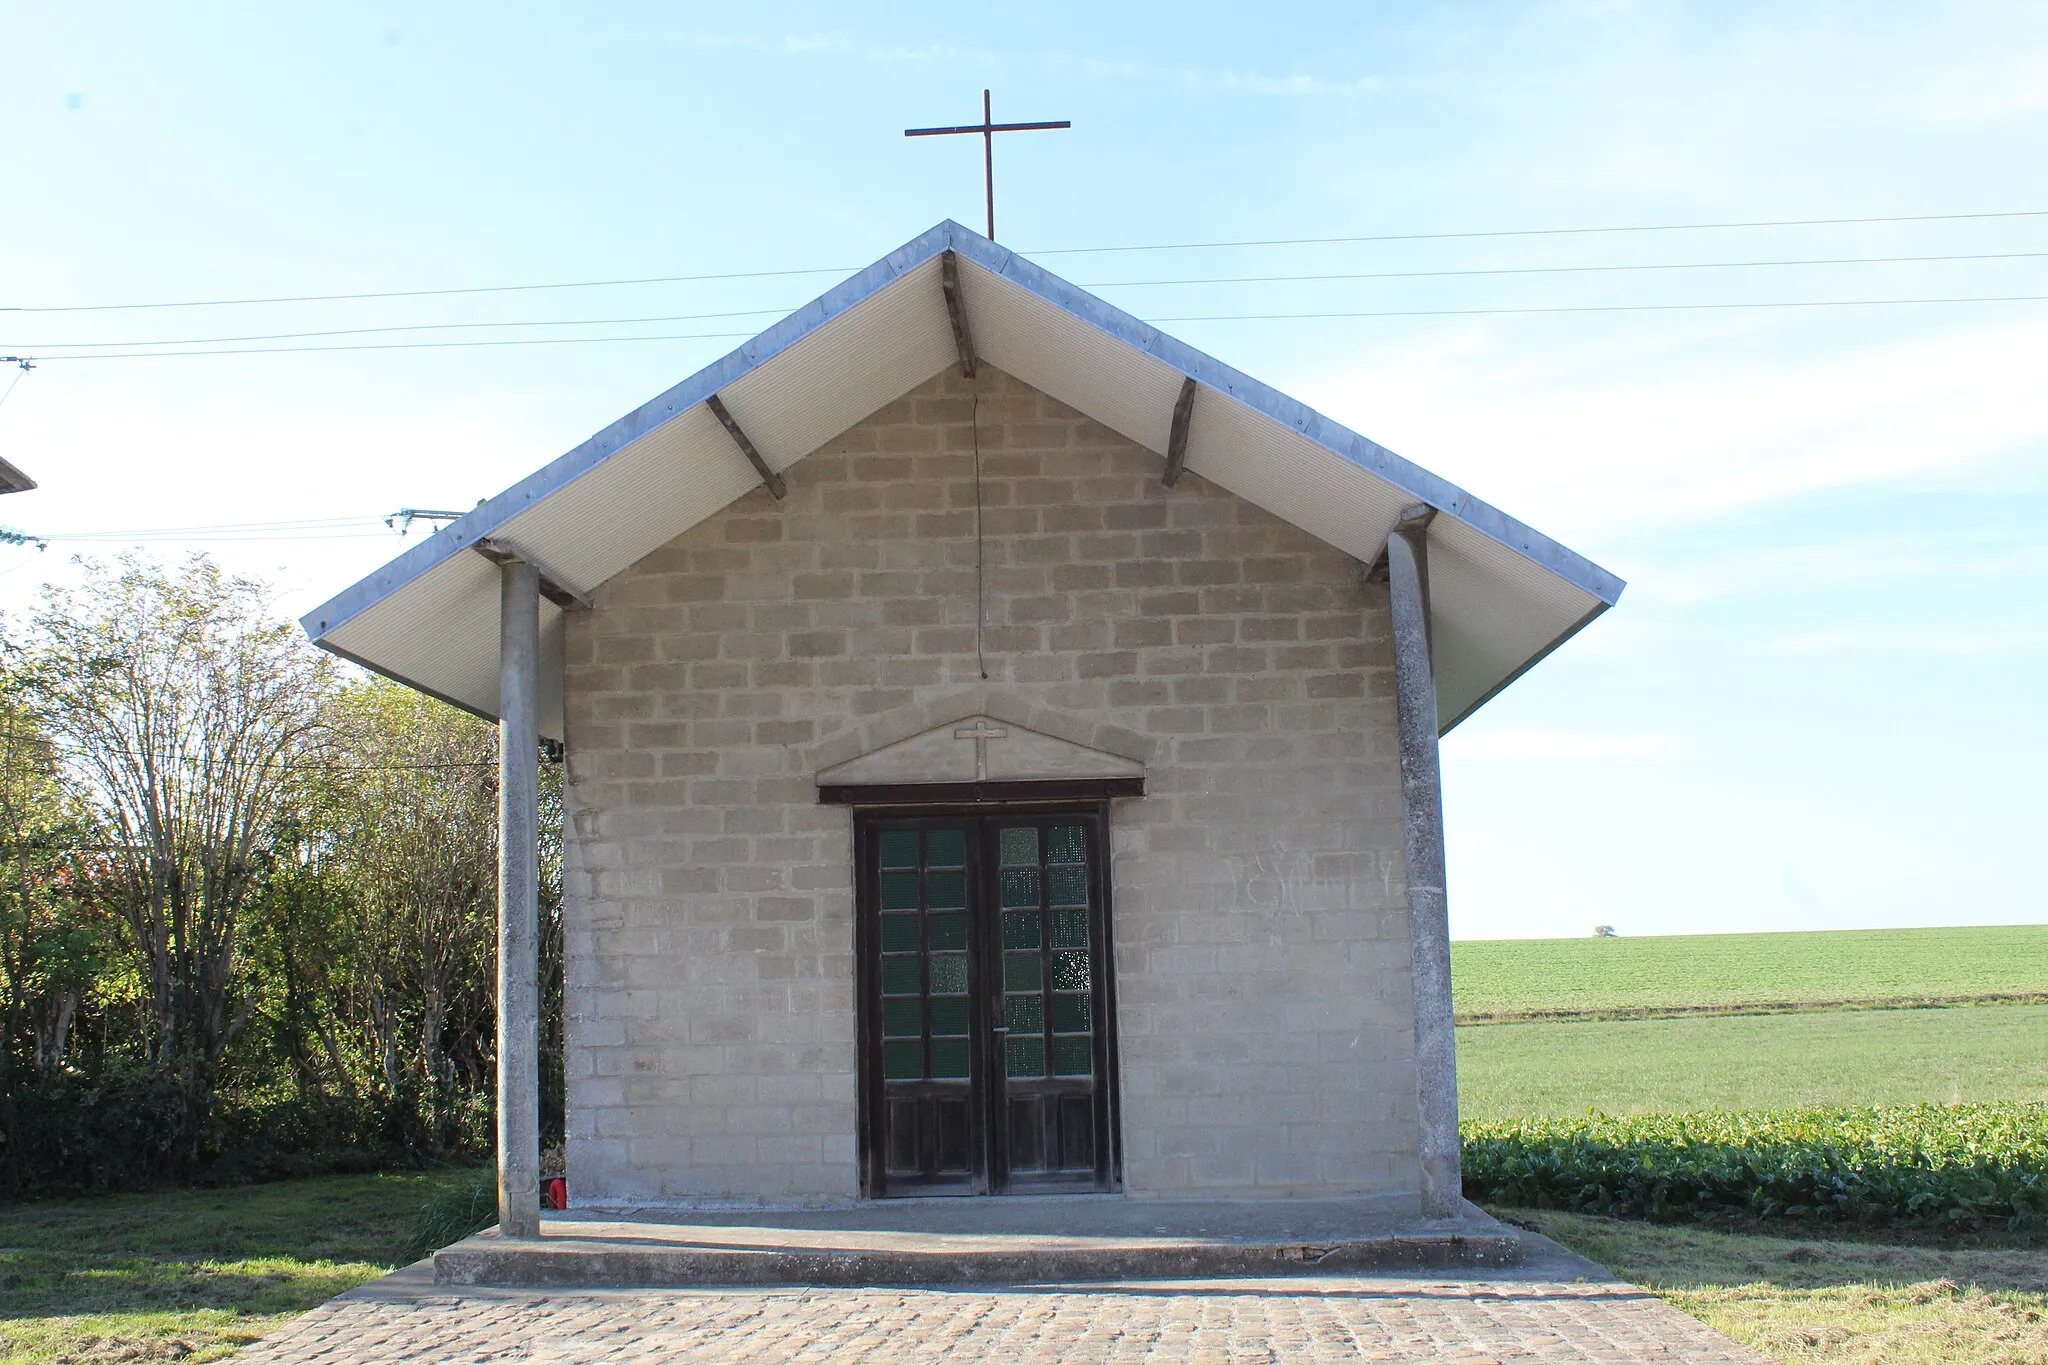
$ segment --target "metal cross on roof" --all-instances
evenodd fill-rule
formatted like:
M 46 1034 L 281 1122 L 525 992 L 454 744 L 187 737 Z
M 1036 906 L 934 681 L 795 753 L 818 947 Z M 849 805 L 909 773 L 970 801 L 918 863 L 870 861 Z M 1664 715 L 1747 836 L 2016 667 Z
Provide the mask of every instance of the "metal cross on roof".
M 1000 132 L 1068 129 L 1072 126 L 1069 120 L 996 124 L 992 122 L 990 90 L 983 91 L 983 122 L 978 125 L 969 125 L 906 129 L 905 137 L 964 134 L 981 134 L 984 140 L 984 172 L 988 239 L 995 240 L 995 226 L 993 184 L 993 134 Z

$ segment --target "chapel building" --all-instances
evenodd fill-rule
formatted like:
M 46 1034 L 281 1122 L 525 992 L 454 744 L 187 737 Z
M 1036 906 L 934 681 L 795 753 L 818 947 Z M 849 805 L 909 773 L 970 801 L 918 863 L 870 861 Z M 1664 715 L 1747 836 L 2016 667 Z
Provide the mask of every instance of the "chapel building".
M 1456 1111 L 1436 740 L 1618 599 L 1620 580 L 1471 495 L 950 221 L 934 228 L 399 557 L 304 619 L 322 647 L 505 724 L 501 1152 L 511 1235 L 531 1216 L 533 1031 L 533 761 L 540 737 L 563 745 L 569 1191 L 576 1205 L 1096 1192 L 1133 1198 L 1362 1197 L 1400 1213 L 1458 1211 Z

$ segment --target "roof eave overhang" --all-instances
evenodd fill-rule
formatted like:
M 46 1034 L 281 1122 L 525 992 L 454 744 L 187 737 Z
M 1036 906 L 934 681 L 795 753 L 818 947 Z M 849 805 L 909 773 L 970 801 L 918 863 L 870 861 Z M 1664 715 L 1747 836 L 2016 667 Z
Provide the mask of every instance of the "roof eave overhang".
M 447 696 L 446 690 L 350 651 L 334 634 L 430 573 L 502 531 L 508 524 L 841 318 L 947 251 L 1120 344 L 1207 388 L 1379 480 L 1405 500 L 1429 505 L 1471 534 L 1593 599 L 1582 615 L 1540 647 L 1528 650 L 1500 679 L 1446 719 L 1444 731 L 1460 722 L 1619 599 L 1624 582 L 1582 556 L 1443 479 L 1257 380 L 1122 311 L 956 223 L 944 221 L 798 309 L 734 351 L 655 397 L 302 617 L 302 625 L 317 644 L 433 695 Z M 488 714 L 482 706 L 446 697 L 468 710 Z

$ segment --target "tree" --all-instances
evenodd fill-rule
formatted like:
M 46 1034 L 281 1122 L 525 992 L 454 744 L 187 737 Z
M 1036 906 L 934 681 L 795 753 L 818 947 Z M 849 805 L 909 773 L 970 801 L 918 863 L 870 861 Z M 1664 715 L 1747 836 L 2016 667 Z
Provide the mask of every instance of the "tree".
M 85 580 L 73 590 L 49 588 L 35 620 L 37 686 L 42 722 L 59 745 L 59 768 L 74 784 L 143 985 L 150 1034 L 143 1042 L 150 1061 L 182 1075 L 196 1131 L 224 1054 L 246 1023 L 254 1001 L 237 998 L 237 955 L 242 915 L 271 857 L 267 837 L 277 826 L 295 769 L 314 754 L 322 699 L 333 688 L 333 662 L 271 614 L 259 583 L 226 574 L 204 556 L 194 556 L 175 572 L 130 554 L 114 569 L 84 560 Z
M 318 830 L 319 857 L 330 867 L 344 910 L 352 968 L 335 995 L 367 1038 L 381 1084 L 388 1094 L 416 1091 L 427 1098 L 438 1128 L 458 1098 L 487 1091 L 493 1060 L 493 986 L 497 813 L 496 737 L 493 727 L 452 707 L 380 678 L 344 688 L 329 704 L 330 761 L 307 784 L 318 789 L 301 803 Z M 433 1134 L 434 1146 L 449 1145 L 452 1133 Z

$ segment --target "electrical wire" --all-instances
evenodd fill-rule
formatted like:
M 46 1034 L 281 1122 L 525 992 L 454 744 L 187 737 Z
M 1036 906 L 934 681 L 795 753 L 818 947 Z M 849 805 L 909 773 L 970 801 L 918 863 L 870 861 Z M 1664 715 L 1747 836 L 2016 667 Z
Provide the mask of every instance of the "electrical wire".
M 1973 262 L 2048 258 L 2048 251 L 1951 255 L 1688 262 L 1611 265 L 1577 265 L 1299 275 L 1279 275 L 1112 281 L 1081 285 L 1091 289 L 1266 283 L 1320 282 L 1566 274 L 1917 263 Z M 252 342 L 317 339 L 435 331 L 511 328 L 607 326 L 788 315 L 802 304 L 783 307 L 694 314 L 602 318 L 406 324 L 303 332 L 81 342 L 18 343 L 17 350 L 36 351 L 48 359 L 51 352 L 148 347 L 213 346 Z
M 52 361 L 287 354 L 550 345 L 751 338 L 756 332 L 726 332 L 722 333 L 636 336 L 540 338 L 463 341 L 384 343 L 299 347 L 259 347 L 219 349 L 93 352 L 86 354 L 61 354 L 48 357 Z
M 12 312 L 37 314 L 189 308 L 398 299 L 720 281 L 832 274 L 850 274 L 864 266 L 648 277 L 358 293 L 256 297 L 82 305 L 0 306 L 0 313 Z
M 307 332 L 95 342 L 67 342 L 24 345 L 19 349 L 46 352 L 54 350 L 225 344 L 262 341 L 309 339 L 429 331 L 507 328 L 631 325 L 762 316 L 781 316 L 793 311 L 797 306 L 699 314 L 583 319 L 528 320 L 395 325 Z
M 2048 210 L 1797 220 L 1779 220 L 1446 232 L 1160 244 L 1124 246 L 1041 249 L 1021 253 L 1031 255 L 1095 254 L 1235 248 L 1551 236 L 1911 223 L 2035 217 L 2048 216 Z
M 1954 305 L 2048 301 L 2048 294 L 1910 298 L 1466 308 L 1187 315 L 1161 316 L 1143 320 L 1151 324 L 1211 322 L 1558 314 Z M 256 347 L 221 349 L 117 351 L 49 355 L 48 362 L 161 358 L 525 346 L 601 344 L 750 338 L 755 332 L 524 338 L 490 340 L 386 343 L 300 347 Z
M 1859 307 L 2026 302 L 2048 301 L 2048 295 L 2006 295 L 1973 297 L 1696 303 L 1452 309 L 1351 311 L 1181 316 L 1150 319 L 1155 323 L 1455 316 L 1765 309 Z
M 1025 255 L 1107 254 L 1259 247 L 1694 231 L 1942 222 L 2048 217 L 2048 209 L 2034 210 L 1793 220 L 1773 220 L 1442 232 L 1054 248 L 1025 251 Z M 864 266 L 851 266 L 412 290 L 76 305 L 0 306 L 0 312 L 41 314 L 397 299 L 751 279 L 851 273 Z
M 1263 276 L 1208 277 L 1162 280 L 1107 281 L 1080 286 L 1090 289 L 1228 284 L 1317 282 L 1561 274 L 1736 269 L 1846 265 L 1957 262 L 2048 258 L 2048 252 L 2027 252 L 1885 257 L 1827 258 L 1602 265 L 1579 265 Z

